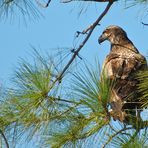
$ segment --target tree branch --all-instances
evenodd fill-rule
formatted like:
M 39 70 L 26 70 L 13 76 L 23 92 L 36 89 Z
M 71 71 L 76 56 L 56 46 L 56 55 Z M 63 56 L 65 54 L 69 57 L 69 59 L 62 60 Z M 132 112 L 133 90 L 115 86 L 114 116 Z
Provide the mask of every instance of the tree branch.
M 141 22 L 144 26 L 148 26 L 148 24 L 143 22 Z
M 59 97 L 55 98 L 57 97 L 48 96 L 48 98 L 53 100 L 54 101 L 64 102 L 73 104 L 77 104 L 78 102 L 70 100 L 63 99 Z
M 110 2 L 110 0 L 63 0 L 60 2 L 64 3 L 68 3 L 74 1 L 84 1 L 87 2 L 85 1 L 92 2 Z
M 45 8 L 47 8 L 48 7 L 50 2 L 52 1 L 50 0 L 48 0 L 47 3 L 44 4 L 42 3 L 38 1 L 40 0 L 36 0 L 37 4 L 42 7 Z
M 0 128 L 0 133 L 2 136 L 5 142 L 6 146 L 6 148 L 9 148 L 9 145 L 6 137 L 2 130 Z
M 108 145 L 106 144 L 109 144 L 112 139 L 119 134 L 126 130 L 129 130 L 133 128 L 131 127 L 127 127 L 126 129 L 126 127 L 122 129 L 110 136 L 109 138 L 103 146 L 102 148 L 104 148 Z
M 87 35 L 79 46 L 75 51 L 73 54 L 73 55 L 67 64 L 63 69 L 62 71 L 54 81 L 51 86 L 50 88 L 51 90 L 57 81 L 58 81 L 60 82 L 63 77 L 64 74 L 70 66 L 74 60 L 77 56 L 80 51 L 84 46 L 90 37 L 95 28 L 99 23 L 101 20 L 107 13 L 112 5 L 114 1 L 115 0 L 110 0 L 107 5 L 105 9 L 98 18 L 91 26 L 91 29 L 89 26 L 89 31 Z

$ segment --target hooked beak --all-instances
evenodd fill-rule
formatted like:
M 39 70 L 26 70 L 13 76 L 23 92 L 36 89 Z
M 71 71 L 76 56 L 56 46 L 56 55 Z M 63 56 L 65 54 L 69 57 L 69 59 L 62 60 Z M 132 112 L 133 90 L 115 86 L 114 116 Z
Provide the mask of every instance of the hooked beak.
M 99 44 L 100 44 L 106 40 L 107 38 L 103 33 L 99 38 L 98 40 Z

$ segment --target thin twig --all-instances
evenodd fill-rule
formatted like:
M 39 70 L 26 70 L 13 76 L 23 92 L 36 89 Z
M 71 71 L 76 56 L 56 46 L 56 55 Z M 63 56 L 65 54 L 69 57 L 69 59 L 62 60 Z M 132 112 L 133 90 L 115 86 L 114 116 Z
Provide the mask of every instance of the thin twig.
M 52 1 L 50 0 L 48 0 L 47 3 L 43 4 L 40 2 L 38 1 L 40 0 L 36 0 L 37 4 L 42 7 L 45 8 L 47 8 L 48 7 L 50 2 Z
M 143 22 L 141 22 L 143 25 L 148 26 L 148 24 Z
M 126 127 L 128 128 L 124 128 L 120 130 L 114 134 L 110 136 L 106 143 L 104 144 L 102 148 L 105 148 L 107 145 L 107 143 L 108 145 L 110 141 L 116 136 L 126 130 L 133 129 L 132 127 Z
M 105 9 L 98 18 L 93 24 L 87 35 L 80 45 L 79 46 L 75 51 L 73 54 L 73 55 L 67 64 L 63 69 L 62 71 L 55 80 L 52 84 L 50 88 L 51 89 L 52 89 L 54 85 L 55 85 L 57 81 L 61 81 L 61 78 L 62 80 L 64 74 L 72 63 L 77 56 L 79 52 L 84 46 L 90 37 L 92 33 L 95 28 L 99 23 L 101 20 L 107 13 L 112 5 L 114 1 L 110 1 L 107 5 Z
M 60 2 L 64 3 L 68 3 L 74 1 L 84 1 L 87 2 L 85 1 L 94 2 L 109 2 L 109 0 L 63 0 Z
M 69 100 L 63 99 L 59 97 L 58 98 L 50 96 L 48 98 L 53 100 L 54 101 L 59 101 L 68 103 L 77 104 L 79 102 Z
M 5 135 L 1 129 L 0 128 L 0 133 L 2 136 L 5 142 L 6 146 L 6 148 L 9 148 L 9 144 Z
M 82 31 L 82 34 L 86 34 L 93 26 L 93 25 L 92 23 L 89 27 Z M 99 23 L 98 25 L 100 25 Z
M 81 101 L 76 104 L 70 107 L 66 110 L 60 113 L 60 114 L 50 118 L 50 120 L 58 119 L 58 117 L 62 117 L 65 113 L 66 114 L 74 109 L 77 109 L 75 108 L 81 104 Z

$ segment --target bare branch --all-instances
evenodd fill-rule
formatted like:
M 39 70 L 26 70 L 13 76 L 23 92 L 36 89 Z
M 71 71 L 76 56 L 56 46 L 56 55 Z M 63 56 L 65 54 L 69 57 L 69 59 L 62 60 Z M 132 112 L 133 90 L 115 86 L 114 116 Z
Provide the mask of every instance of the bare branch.
M 68 3 L 74 1 L 84 1 L 87 2 L 85 1 L 94 2 L 109 2 L 111 0 L 63 0 L 60 2 L 64 3 Z
M 86 34 L 93 26 L 93 24 L 91 24 L 87 29 L 83 30 L 82 34 Z M 96 24 L 99 25 L 101 24 Z
M 6 148 L 9 148 L 9 145 L 6 137 L 2 130 L 0 128 L 0 133 L 4 140 L 6 145 Z
M 37 4 L 42 7 L 45 8 L 47 8 L 48 7 L 50 2 L 52 1 L 50 0 L 48 0 L 47 3 L 44 4 L 42 3 L 38 1 L 40 0 L 36 0 Z
M 120 134 L 124 131 L 132 129 L 132 127 L 127 127 L 126 129 L 126 127 L 118 131 L 114 134 L 109 137 L 109 138 L 103 146 L 103 148 L 105 148 L 110 142 L 113 138 L 119 134 Z
M 59 97 L 55 98 L 57 97 L 48 96 L 48 98 L 53 100 L 54 101 L 59 101 L 68 103 L 77 104 L 79 102 L 69 100 L 63 99 Z
M 148 24 L 143 22 L 141 22 L 144 26 L 148 26 Z
M 50 88 L 51 90 L 57 81 L 60 82 L 63 77 L 64 74 L 67 70 L 74 60 L 78 55 L 78 54 L 80 51 L 84 46 L 90 37 L 92 33 L 95 28 L 99 23 L 101 20 L 107 13 L 112 5 L 114 1 L 112 0 L 109 2 L 108 3 L 105 9 L 98 18 L 91 26 L 91 28 L 89 27 L 90 28 L 88 33 L 87 35 L 79 46 L 75 51 L 73 54 L 73 55 L 67 64 L 63 69 L 62 71 L 55 80 L 52 84 Z

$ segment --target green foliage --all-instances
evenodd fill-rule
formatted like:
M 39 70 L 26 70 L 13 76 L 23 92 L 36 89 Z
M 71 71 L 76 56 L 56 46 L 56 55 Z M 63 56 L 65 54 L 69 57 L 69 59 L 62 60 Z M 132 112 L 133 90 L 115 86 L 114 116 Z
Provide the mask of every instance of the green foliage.
M 5 89 L 1 92 L 0 115 L 0 129 L 4 131 L 7 135 L 7 138 L 14 143 L 14 138 L 17 142 L 23 135 L 27 135 L 26 140 L 30 141 L 36 134 L 40 134 L 39 146 L 49 147 L 49 145 L 54 148 L 63 146 L 68 147 L 77 147 L 85 145 L 95 145 L 94 139 L 97 138 L 100 146 L 108 146 L 112 145 L 115 147 L 123 146 L 124 147 L 131 147 L 130 139 L 132 139 L 132 146 L 138 143 L 140 148 L 141 141 L 137 141 L 139 134 L 144 133 L 139 129 L 137 129 L 135 137 L 131 138 L 135 135 L 135 127 L 116 123 L 112 121 L 108 114 L 108 107 L 107 109 L 110 93 L 110 82 L 105 77 L 103 73 L 100 73 L 98 61 L 95 63 L 96 67 L 90 66 L 87 64 L 81 65 L 81 68 L 71 75 L 69 85 L 63 83 L 53 83 L 58 74 L 55 68 L 56 66 L 50 58 L 41 56 L 35 49 L 34 54 L 34 65 L 22 59 L 12 79 L 13 84 L 11 89 Z M 145 79 L 148 75 L 143 73 L 142 78 L 139 74 L 139 79 L 141 80 L 140 87 L 140 92 L 145 86 Z M 147 143 L 147 139 L 144 144 L 145 146 Z M 144 88 L 144 94 L 147 93 Z M 145 125 L 140 127 L 145 128 Z
M 41 14 L 38 9 L 37 9 L 35 5 L 36 3 L 34 1 L 28 0 L 1 0 L 0 3 L 0 17 L 1 19 L 5 19 L 10 18 L 12 21 L 15 18 L 19 18 L 20 20 L 21 16 L 25 21 L 28 17 L 29 19 L 30 20 L 31 20 L 39 18 L 41 15 Z
M 121 143 L 122 148 L 144 148 L 148 147 L 147 137 L 148 135 L 147 136 L 147 131 L 142 131 L 144 132 L 140 135 L 139 136 L 135 130 L 135 133 L 131 136 L 126 135 L 122 136 L 122 141 L 125 141 Z
M 96 66 L 95 71 L 93 68 L 89 68 L 86 64 L 85 67 L 86 68 L 80 69 L 81 73 L 79 72 L 78 71 L 75 75 L 74 73 L 75 78 L 73 81 L 74 87 L 73 85 L 74 91 L 75 93 L 79 95 L 79 96 L 84 99 L 82 101 L 87 104 L 89 108 L 94 112 L 102 111 L 105 109 L 106 109 L 107 104 L 107 100 L 110 92 L 109 89 L 109 83 L 107 80 L 104 75 L 102 75 L 102 79 L 100 79 L 100 70 L 99 66 L 96 61 Z
M 52 83 L 55 78 L 54 73 L 53 66 L 50 62 L 49 63 L 50 59 L 42 58 L 35 50 L 36 57 L 34 65 L 32 65 L 27 62 L 23 60 L 21 62 L 19 67 L 15 73 L 15 74 L 12 80 L 14 85 L 13 89 L 7 89 L 5 92 L 6 96 L 4 97 L 6 98 L 0 105 L 1 106 L 0 111 L 0 128 L 2 129 L 6 129 L 7 131 L 7 127 L 11 126 L 13 129 L 13 124 L 16 123 L 17 125 L 17 130 L 22 129 L 21 131 L 26 132 L 27 131 L 31 139 L 37 131 L 38 133 L 42 128 L 47 126 L 49 122 L 54 120 L 55 119 L 62 118 L 62 110 L 66 109 L 67 107 L 67 101 L 66 104 L 62 103 L 58 102 L 62 100 L 58 97 L 59 93 L 59 85 L 55 85 L 55 89 L 50 89 Z
M 19 68 L 15 72 L 15 74 L 12 80 L 14 85 L 13 89 L 7 89 L 6 97 L 5 101 L 0 104 L 1 106 L 0 110 L 1 110 L 0 118 L 1 124 L 1 129 L 9 130 L 11 131 L 14 127 L 14 124 L 17 125 L 15 128 L 23 134 L 25 133 L 28 134 L 28 140 L 31 140 L 33 136 L 37 133 L 49 137 L 45 142 L 47 144 L 53 145 L 53 147 L 58 147 L 68 143 L 87 138 L 100 130 L 104 125 L 108 123 L 108 119 L 106 117 L 106 113 L 103 105 L 99 99 L 100 95 L 105 87 L 102 87 L 99 78 L 99 71 L 91 71 L 87 66 L 85 71 L 80 74 L 74 74 L 72 90 L 71 94 L 72 98 L 66 98 L 66 94 L 64 99 L 61 98 L 58 87 L 62 84 L 55 85 L 51 90 L 52 83 L 55 78 L 53 65 L 51 64 L 49 59 L 42 58 L 35 50 L 36 57 L 34 65 L 32 65 L 25 61 L 21 60 Z M 61 123 L 64 130 L 59 131 Z M 49 133 L 52 133 L 52 136 L 49 136 Z M 104 92 L 107 93 L 106 89 Z M 11 134 L 14 132 L 10 132 Z
M 102 87 L 99 78 L 100 73 L 99 70 L 95 71 L 91 69 L 85 65 L 85 67 L 80 70 L 82 72 L 73 74 L 74 76 L 72 80 L 72 90 L 74 95 L 75 101 L 76 99 L 79 103 L 79 104 L 76 109 L 77 110 L 77 114 L 75 113 L 72 115 L 69 121 L 71 125 L 67 126 L 65 124 L 65 130 L 61 132 L 56 132 L 52 134 L 51 139 L 50 137 L 47 143 L 48 143 L 53 147 L 59 147 L 63 145 L 67 146 L 70 143 L 76 145 L 85 139 L 93 135 L 98 132 L 102 127 L 106 125 L 109 121 L 106 117 L 106 112 L 102 103 L 100 99 L 99 101 L 99 96 L 101 99 L 100 92 Z M 69 115 L 72 113 L 69 113 L 68 117 L 69 119 Z M 59 129 L 59 126 L 58 128 L 55 129 Z M 99 69 L 99 68 L 100 67 L 96 68 Z
M 148 105 L 148 69 L 144 70 L 146 71 L 141 72 L 138 74 L 138 78 L 140 82 L 139 87 L 139 91 L 140 91 L 142 95 L 141 96 L 141 101 L 144 102 L 143 105 L 143 107 L 147 107 Z
M 29 19 L 29 21 L 32 20 L 37 19 L 43 16 L 39 10 L 41 10 L 38 8 L 47 8 L 49 5 L 51 1 L 45 1 L 45 2 L 41 0 L 30 1 L 32 0 L 1 0 L 0 3 L 0 15 L 1 19 L 5 19 L 9 18 L 12 20 L 16 18 L 20 20 L 22 17 L 26 24 Z M 79 14 L 83 13 L 81 12 L 86 12 L 88 7 L 94 3 L 91 2 L 97 2 L 97 0 L 63 0 L 58 2 L 69 2 L 78 1 L 76 2 L 80 4 L 78 6 L 80 7 Z M 124 0 L 125 4 L 126 4 L 126 8 L 129 8 L 136 5 L 143 5 L 146 10 L 147 10 L 148 0 L 133 0 L 127 1 L 129 0 Z M 124 1 L 115 0 L 115 1 L 122 2 Z M 142 9 L 144 10 L 143 7 Z
M 147 134 L 147 122 L 138 121 L 137 120 L 131 121 L 131 125 L 125 125 L 119 122 L 112 120 L 108 113 L 108 105 L 111 88 L 111 84 L 102 71 L 101 74 L 99 66 L 97 63 L 95 68 L 87 66 L 87 64 L 71 75 L 72 79 L 70 85 L 65 84 L 65 82 L 61 82 L 55 81 L 60 73 L 57 69 L 58 65 L 62 63 L 61 58 L 56 65 L 50 57 L 43 57 L 34 49 L 34 63 L 31 64 L 25 60 L 21 60 L 12 80 L 13 83 L 12 88 L 1 90 L 0 103 L 0 146 L 7 146 L 7 138 L 10 144 L 16 143 L 25 136 L 28 141 L 32 140 L 36 135 L 40 136 L 38 143 L 40 147 L 51 147 L 55 148 L 64 147 L 91 147 L 93 146 L 108 147 L 112 146 L 117 147 L 137 148 L 148 147 Z M 20 13 L 26 19 L 26 15 L 30 19 L 39 17 L 40 13 L 36 7 L 35 8 L 36 3 L 29 0 L 0 0 L 0 14 L 1 18 L 11 17 L 12 19 L 16 16 L 20 17 Z M 148 106 L 148 70 L 137 75 L 140 82 L 139 89 L 142 95 L 140 100 L 144 102 L 144 107 Z M 132 6 L 138 4 L 143 4 L 147 6 L 147 0 L 132 0 L 128 6 Z M 138 123 L 142 122 L 142 124 Z

